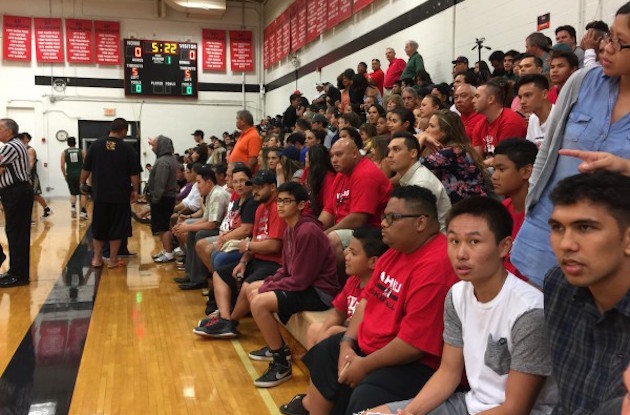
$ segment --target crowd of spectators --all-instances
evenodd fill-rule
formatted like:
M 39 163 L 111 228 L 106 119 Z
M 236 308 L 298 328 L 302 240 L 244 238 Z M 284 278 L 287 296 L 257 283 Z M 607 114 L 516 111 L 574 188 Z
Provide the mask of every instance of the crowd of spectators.
M 426 70 L 418 42 L 411 40 L 404 44 L 405 62 L 391 46 L 385 50 L 386 69 L 378 58 L 343 71 L 334 83 L 317 83 L 317 95 L 310 103 L 299 90 L 291 94 L 285 114 L 264 118 L 257 126 L 248 110 L 237 112 L 235 134 L 226 133 L 205 143 L 203 131 L 194 131 L 195 145 L 182 156 L 181 189 L 167 229 L 160 228 L 164 250 L 153 257 L 158 264 L 176 260 L 183 274 L 175 279 L 181 289 L 204 289 L 208 298 L 203 316 L 192 332 L 206 338 L 238 337 L 239 321 L 251 313 L 267 344 L 249 353 L 250 359 L 270 361 L 267 371 L 253 383 L 259 387 L 274 387 L 292 378 L 291 352 L 278 326 L 300 311 L 335 310 L 324 323 L 310 328 L 304 361 L 310 370 L 310 388 L 279 409 L 286 414 L 351 414 L 372 408 L 379 413 L 434 414 L 504 413 L 509 414 L 619 414 L 625 392 L 622 375 L 630 360 L 630 140 L 630 2 L 620 8 L 610 28 L 602 21 L 590 23 L 580 43 L 573 26 L 558 26 L 555 41 L 536 31 L 525 38 L 525 51 L 494 51 L 487 62 L 470 63 L 464 55 L 453 59 L 453 79 L 436 84 Z

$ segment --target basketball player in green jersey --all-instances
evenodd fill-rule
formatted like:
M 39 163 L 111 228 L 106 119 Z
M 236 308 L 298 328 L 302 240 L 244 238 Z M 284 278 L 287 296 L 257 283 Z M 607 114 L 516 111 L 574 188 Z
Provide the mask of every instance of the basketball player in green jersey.
M 77 215 L 76 204 L 77 195 L 80 195 L 80 218 L 84 220 L 88 219 L 86 208 L 87 196 L 81 193 L 80 184 L 80 175 L 85 154 L 83 150 L 76 148 L 76 137 L 69 137 L 67 143 L 69 147 L 62 152 L 61 157 L 61 169 L 69 188 L 71 205 L 71 214 L 74 219 Z

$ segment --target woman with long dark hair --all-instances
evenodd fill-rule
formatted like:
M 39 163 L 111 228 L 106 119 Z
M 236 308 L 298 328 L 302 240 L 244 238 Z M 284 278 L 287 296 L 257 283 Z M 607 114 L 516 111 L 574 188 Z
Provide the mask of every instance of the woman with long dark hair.
M 387 115 L 388 127 L 390 134 L 401 131 L 405 131 L 415 135 L 415 118 L 412 112 L 404 108 L 397 108 L 388 112 Z
M 359 74 L 355 74 L 352 79 L 352 82 L 349 90 L 350 100 L 353 112 L 358 114 L 362 113 L 361 105 L 364 103 L 365 94 L 368 87 L 369 86 L 366 79 L 363 75 Z
M 454 112 L 447 110 L 440 110 L 431 116 L 428 126 L 424 132 L 417 136 L 421 147 L 425 147 L 434 151 L 420 159 L 421 163 L 434 173 L 442 182 L 453 205 L 462 199 L 474 196 L 485 196 L 488 192 L 491 183 L 490 178 L 479 155 L 473 148 L 466 134 L 465 129 L 460 117 Z
M 475 63 L 474 73 L 475 73 L 477 79 L 477 83 L 480 85 L 486 83 L 491 77 L 491 73 L 488 64 L 484 61 L 479 61 Z
M 305 174 L 303 175 L 302 182 L 308 190 L 310 201 L 309 210 L 313 216 L 318 217 L 323 209 L 326 200 L 332 195 L 333 189 L 332 185 L 336 174 L 331 164 L 329 152 L 327 148 L 320 144 L 317 144 L 310 147 L 307 153 Z
M 380 105 L 378 104 L 374 104 L 368 108 L 367 115 L 367 122 L 376 126 L 378 121 L 379 116 L 386 116 L 386 112 L 384 108 Z

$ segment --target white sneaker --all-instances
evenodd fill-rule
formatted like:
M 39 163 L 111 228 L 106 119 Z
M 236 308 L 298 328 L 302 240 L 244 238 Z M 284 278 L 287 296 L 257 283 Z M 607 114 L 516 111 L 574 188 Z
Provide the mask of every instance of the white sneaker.
M 184 253 L 180 246 L 178 247 L 173 250 L 173 254 L 177 257 L 185 256 L 184 255 Z
M 156 254 L 152 256 L 152 259 L 157 259 L 157 258 L 162 256 L 165 252 L 166 251 L 162 250 Z
M 82 212 L 84 211 L 80 212 L 80 219 L 85 220 L 89 219 L 88 218 L 88 216 L 87 212 Z
M 171 251 L 171 253 L 165 252 L 164 251 L 161 255 L 156 258 L 154 258 L 154 262 L 159 263 L 165 263 L 173 261 L 175 258 L 175 257 Z
M 72 218 L 76 218 L 77 216 L 77 211 L 76 207 L 71 207 L 70 213 L 71 211 L 71 216 Z

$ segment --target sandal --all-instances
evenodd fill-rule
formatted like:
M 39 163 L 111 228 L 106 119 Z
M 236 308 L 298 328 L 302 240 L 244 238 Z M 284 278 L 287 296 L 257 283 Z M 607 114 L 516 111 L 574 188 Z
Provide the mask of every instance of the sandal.
M 94 268 L 102 268 L 104 264 L 103 261 L 98 261 L 92 260 L 91 263 L 91 267 Z
M 111 269 L 123 266 L 125 265 L 125 263 L 122 259 L 118 259 L 118 261 L 113 262 L 110 260 L 107 267 L 109 269 Z
M 279 409 L 282 414 L 289 415 L 307 415 L 310 413 L 302 406 L 302 401 L 306 394 L 296 394 L 289 403 L 280 406 Z

